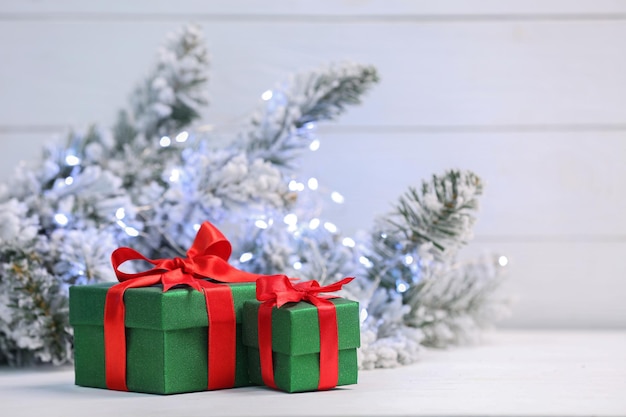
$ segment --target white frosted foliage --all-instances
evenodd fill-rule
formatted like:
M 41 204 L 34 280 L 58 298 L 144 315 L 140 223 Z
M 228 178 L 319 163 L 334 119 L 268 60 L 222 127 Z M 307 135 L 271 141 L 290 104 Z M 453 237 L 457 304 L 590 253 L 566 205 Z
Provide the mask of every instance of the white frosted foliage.
M 351 63 L 334 64 L 298 74 L 262 94 L 258 107 L 229 142 L 193 127 L 207 103 L 208 53 L 198 27 L 191 25 L 168 37 L 147 77 L 134 89 L 128 108 L 121 111 L 115 126 L 108 128 L 94 126 L 67 134 L 67 142 L 47 145 L 39 165 L 19 167 L 10 183 L 0 186 L 0 364 L 22 365 L 42 363 L 60 364 L 72 361 L 72 330 L 68 321 L 68 286 L 115 280 L 109 255 L 118 246 L 130 246 L 151 259 L 184 256 L 201 224 L 208 219 L 221 229 L 233 244 L 232 264 L 248 271 L 317 280 L 324 285 L 352 275 L 357 278 L 338 295 L 360 301 L 363 339 L 358 354 L 361 369 L 401 366 L 417 361 L 423 345 L 441 346 L 472 341 L 480 330 L 506 311 L 506 304 L 496 295 L 504 270 L 501 256 L 461 264 L 455 255 L 470 239 L 482 183 L 475 174 L 465 171 L 450 171 L 408 191 L 398 202 L 397 209 L 378 220 L 368 232 L 346 237 L 338 224 L 324 216 L 324 201 L 342 204 L 345 199 L 339 190 L 330 192 L 315 178 L 296 174 L 293 162 L 302 152 L 319 149 L 316 124 L 337 119 L 352 105 L 359 104 L 365 93 L 379 80 L 375 67 Z

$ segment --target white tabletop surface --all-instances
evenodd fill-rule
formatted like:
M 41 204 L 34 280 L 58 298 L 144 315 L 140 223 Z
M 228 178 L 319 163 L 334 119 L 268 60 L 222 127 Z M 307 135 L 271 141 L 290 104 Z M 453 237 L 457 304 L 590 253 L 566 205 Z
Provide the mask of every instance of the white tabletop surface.
M 408 416 L 626 416 L 626 331 L 500 331 L 486 336 L 483 345 L 446 350 L 426 350 L 420 363 L 395 369 L 364 371 L 359 374 L 359 384 L 324 392 L 288 394 L 259 387 L 255 387 L 167 396 L 120 392 L 78 387 L 73 385 L 73 368 L 22 369 L 0 368 L 0 416 L 72 417 L 171 416 L 354 416 L 375 415 Z

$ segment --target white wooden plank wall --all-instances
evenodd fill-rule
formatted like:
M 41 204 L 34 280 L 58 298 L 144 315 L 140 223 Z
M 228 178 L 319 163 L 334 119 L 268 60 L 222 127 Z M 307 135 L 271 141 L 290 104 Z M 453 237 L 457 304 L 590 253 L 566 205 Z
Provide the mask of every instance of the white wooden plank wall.
M 212 55 L 211 106 L 203 121 L 231 130 L 253 108 L 262 92 L 293 71 L 347 59 L 377 65 L 383 79 L 361 107 L 353 109 L 338 123 L 320 127 L 321 149 L 302 158 L 301 175 L 318 177 L 324 188 L 341 191 L 347 201 L 341 206 L 329 206 L 328 216 L 348 233 L 368 228 L 376 214 L 384 213 L 401 192 L 420 179 L 453 167 L 472 168 L 488 182 L 474 242 L 466 251 L 467 257 L 491 248 L 510 257 L 510 289 L 519 297 L 513 317 L 504 323 L 510 327 L 626 327 L 626 180 L 626 47 L 626 1 L 385 1 L 381 0 L 307 1 L 111 1 L 44 0 L 34 1 L 3 0 L 0 4 L 0 179 L 7 179 L 18 160 L 35 158 L 43 141 L 62 134 L 67 126 L 85 126 L 92 122 L 111 123 L 134 83 L 145 74 L 164 35 L 191 20 L 202 24 Z

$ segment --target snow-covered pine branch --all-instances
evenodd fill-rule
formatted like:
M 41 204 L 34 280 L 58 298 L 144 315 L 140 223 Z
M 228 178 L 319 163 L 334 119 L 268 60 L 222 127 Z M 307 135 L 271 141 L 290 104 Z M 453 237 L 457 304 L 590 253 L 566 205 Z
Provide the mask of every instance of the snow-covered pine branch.
M 470 171 L 449 170 L 440 176 L 434 175 L 430 181 L 423 181 L 420 190 L 412 187 L 400 198 L 396 207 L 391 213 L 376 220 L 371 239 L 370 257 L 373 265 L 368 272 L 370 280 L 403 292 L 421 279 L 421 270 L 431 257 L 438 261 L 453 260 L 459 249 L 471 239 L 475 220 L 475 212 L 478 207 L 478 198 L 482 193 L 483 187 L 480 178 Z
M 286 212 L 282 210 L 266 210 L 265 214 L 272 214 L 261 221 L 261 229 L 256 222 L 242 223 L 243 229 L 236 244 L 236 256 L 234 261 L 240 268 L 257 273 L 273 274 L 279 271 L 292 277 L 297 277 L 304 280 L 317 280 L 322 285 L 339 280 L 347 276 L 355 276 L 361 269 L 358 259 L 360 251 L 356 248 L 343 244 L 344 237 L 337 231 L 330 231 L 322 226 L 310 227 L 312 219 L 319 221 L 317 217 L 306 218 L 302 211 L 297 225 L 286 228 L 282 220 Z M 354 299 L 363 294 L 354 291 L 350 293 Z M 358 287 L 352 284 L 350 289 Z
M 132 113 L 135 123 L 135 129 L 149 139 L 175 134 L 182 128 L 189 125 L 200 116 L 201 111 L 208 103 L 206 88 L 208 77 L 209 55 L 199 27 L 194 25 L 187 25 L 178 32 L 170 35 L 164 47 L 159 50 L 159 57 L 157 65 L 153 72 L 138 86 L 131 97 L 132 103 Z
M 269 161 L 278 167 L 291 168 L 291 163 L 305 147 L 309 146 L 315 121 L 334 120 L 345 111 L 347 106 L 360 104 L 362 96 L 380 79 L 375 67 L 349 63 L 343 63 L 307 72 L 297 74 L 287 83 L 267 92 L 260 107 L 251 117 L 246 128 L 238 137 L 241 147 L 247 151 L 251 158 L 259 158 Z
M 405 303 L 410 306 L 410 311 L 405 317 L 405 321 L 408 325 L 422 329 L 424 336 L 422 344 L 435 347 L 445 347 L 450 345 L 472 343 L 478 341 L 482 330 L 493 327 L 494 323 L 509 314 L 511 301 L 499 291 L 504 280 L 505 268 L 499 264 L 499 256 L 486 255 L 478 259 L 440 265 L 424 280 L 410 289 L 405 296 Z
M 436 259 L 454 258 L 459 248 L 466 244 L 473 236 L 472 228 L 475 222 L 475 213 L 478 208 L 478 197 L 482 194 L 483 186 L 481 179 L 475 174 L 470 171 L 449 170 L 442 176 L 433 175 L 431 181 L 423 181 L 420 191 L 410 187 L 408 192 L 400 198 L 396 211 L 388 220 L 390 227 L 390 233 L 395 235 L 399 234 L 407 246 L 416 248 L 426 243 L 432 243 Z
M 361 303 L 367 313 L 365 318 L 362 313 L 361 338 L 361 346 L 358 351 L 359 367 L 363 369 L 384 368 L 391 368 L 413 363 L 417 361 L 421 352 L 421 342 L 423 338 L 423 333 L 421 329 L 408 326 L 404 323 L 404 317 L 410 311 L 410 307 L 404 304 L 400 293 L 386 288 L 378 288 L 372 295 L 364 299 Z
M 260 107 L 251 117 L 245 128 L 238 136 L 232 147 L 245 153 L 250 160 L 263 160 L 280 170 L 283 175 L 292 167 L 291 162 L 312 142 L 315 122 L 335 120 L 351 105 L 361 104 L 362 96 L 379 80 L 375 67 L 348 63 L 344 63 L 296 74 L 286 83 L 266 92 Z M 355 251 L 342 245 L 340 236 L 336 233 L 327 232 L 321 228 L 314 230 L 305 226 L 307 215 L 313 217 L 311 212 L 298 207 L 298 203 L 294 201 L 295 193 L 284 193 L 284 205 L 261 210 L 261 222 L 267 226 L 260 229 L 254 225 L 254 219 L 241 222 L 239 233 L 242 237 L 237 246 L 246 261 L 241 263 L 239 267 L 256 272 L 273 273 L 278 270 L 305 278 L 314 278 L 322 281 L 341 275 L 341 271 L 350 271 Z M 290 212 L 300 212 L 297 238 L 293 234 L 293 230 L 285 229 L 282 218 Z M 299 266 L 298 270 L 293 269 L 294 264 Z
M 420 189 L 411 188 L 400 198 L 395 210 L 388 215 L 378 219 L 370 236 L 370 247 L 366 254 L 371 264 L 367 271 L 368 281 L 375 290 L 367 309 L 369 316 L 366 325 L 382 339 L 386 333 L 405 335 L 405 326 L 420 330 L 421 344 L 438 347 L 470 341 L 478 336 L 477 330 L 492 324 L 508 309 L 506 303 L 494 294 L 502 281 L 502 269 L 494 258 L 459 263 L 456 258 L 459 249 L 471 239 L 479 197 L 483 191 L 482 180 L 472 172 L 451 170 L 440 176 L 434 175 L 430 181 L 423 181 Z M 401 301 L 402 309 L 396 308 L 395 321 L 389 319 L 390 307 Z M 381 363 L 379 359 L 371 359 L 370 363 Z
M 63 364 L 72 356 L 72 331 L 69 325 L 68 302 L 63 283 L 42 262 L 34 252 L 18 249 L 10 251 L 11 255 L 4 251 L 0 272 L 0 364 L 5 363 L 15 366 L 29 365 L 39 363 Z

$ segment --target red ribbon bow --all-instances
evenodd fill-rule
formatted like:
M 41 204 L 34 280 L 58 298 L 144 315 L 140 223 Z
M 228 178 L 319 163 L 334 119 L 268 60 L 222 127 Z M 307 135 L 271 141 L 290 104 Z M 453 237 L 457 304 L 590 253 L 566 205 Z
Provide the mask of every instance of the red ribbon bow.
M 211 278 L 217 281 L 229 283 L 240 282 L 253 282 L 261 276 L 236 269 L 227 262 L 232 250 L 229 242 L 215 226 L 208 222 L 203 222 L 191 247 L 187 252 L 187 258 L 161 259 L 149 259 L 133 249 L 125 247 L 116 249 L 111 256 L 112 265 L 120 283 L 111 287 L 106 294 L 104 321 L 106 385 L 110 389 L 127 391 L 126 378 L 126 350 L 124 293 L 126 289 L 162 284 L 164 293 L 176 285 L 188 285 L 196 290 L 204 293 L 209 321 L 208 332 L 208 389 L 215 389 L 233 387 L 235 378 L 236 325 L 232 294 L 230 287 L 207 281 L 204 278 Z M 126 273 L 119 270 L 119 266 L 128 261 L 143 260 L 153 264 L 154 268 L 138 273 Z
M 338 331 L 335 305 L 327 299 L 338 297 L 337 296 L 320 293 L 336 292 L 355 278 L 350 277 L 326 286 L 320 286 L 318 282 L 314 280 L 293 284 L 289 278 L 283 275 L 265 276 L 258 279 L 256 291 L 257 299 L 263 302 L 259 308 L 258 319 L 258 333 L 261 369 L 263 381 L 269 387 L 276 388 L 274 377 L 272 350 L 272 312 L 274 306 L 280 307 L 286 303 L 291 302 L 308 301 L 317 307 L 318 314 L 320 341 L 320 375 L 318 385 L 319 390 L 331 389 L 337 385 L 338 379 Z

